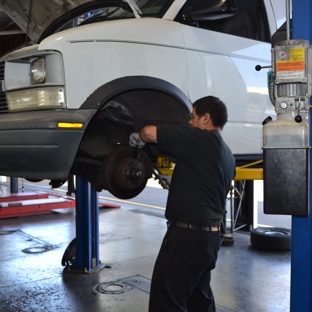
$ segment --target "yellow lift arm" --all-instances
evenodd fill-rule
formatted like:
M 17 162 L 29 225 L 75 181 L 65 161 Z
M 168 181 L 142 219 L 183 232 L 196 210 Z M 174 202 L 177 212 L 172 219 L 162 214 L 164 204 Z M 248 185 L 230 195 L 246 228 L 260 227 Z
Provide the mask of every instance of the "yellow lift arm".
M 263 162 L 263 160 L 258 160 L 258 161 L 241 166 L 236 167 L 236 174 L 234 180 L 234 181 L 249 180 L 263 180 L 263 168 L 249 168 L 255 165 L 259 164 Z M 167 175 L 171 176 L 173 172 L 175 163 L 169 161 L 167 157 L 158 157 L 156 166 L 159 172 L 163 175 Z
M 236 174 L 234 180 L 234 181 L 249 180 L 263 180 L 263 168 L 250 168 L 250 167 L 258 164 L 263 162 L 263 160 L 258 160 L 258 161 L 241 166 L 237 167 L 236 168 Z

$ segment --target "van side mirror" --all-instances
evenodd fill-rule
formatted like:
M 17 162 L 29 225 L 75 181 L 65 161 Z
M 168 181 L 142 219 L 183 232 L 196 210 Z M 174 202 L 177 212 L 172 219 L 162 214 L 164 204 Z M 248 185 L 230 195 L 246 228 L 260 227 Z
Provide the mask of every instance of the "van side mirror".
M 193 5 L 190 10 L 187 14 L 187 19 L 191 21 L 212 20 L 220 19 L 230 17 L 235 15 L 238 11 L 237 5 L 235 0 L 194 0 Z

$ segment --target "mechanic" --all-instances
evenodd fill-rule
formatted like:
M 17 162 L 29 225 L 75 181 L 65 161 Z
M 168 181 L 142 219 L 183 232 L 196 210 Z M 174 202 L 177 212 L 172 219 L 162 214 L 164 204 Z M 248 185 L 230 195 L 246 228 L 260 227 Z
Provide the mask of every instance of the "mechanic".
M 220 247 L 220 224 L 223 219 L 225 211 L 225 201 L 235 174 L 235 160 L 229 148 L 222 139 L 221 132 L 227 121 L 227 108 L 219 98 L 208 96 L 197 100 L 194 104 L 189 126 L 160 125 L 156 126 L 150 125 L 146 126 L 138 133 L 132 133 L 128 141 L 131 146 L 142 148 L 146 142 L 157 143 L 160 151 L 174 156 L 177 160 L 171 181 L 167 202 L 165 216 L 167 220 L 168 229 L 163 240 L 155 265 L 152 277 L 149 307 L 150 312 L 176 311 L 201 312 L 207 311 L 212 312 L 216 310 L 213 293 L 210 286 L 211 270 L 215 268 L 218 251 Z

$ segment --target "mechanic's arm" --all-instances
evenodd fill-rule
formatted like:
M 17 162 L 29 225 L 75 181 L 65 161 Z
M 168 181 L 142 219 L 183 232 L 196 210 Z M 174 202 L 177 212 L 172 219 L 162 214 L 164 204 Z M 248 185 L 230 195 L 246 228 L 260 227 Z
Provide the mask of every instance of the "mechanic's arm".
M 131 134 L 129 138 L 129 142 L 130 146 L 140 148 L 142 148 L 145 144 L 146 143 L 150 142 L 157 143 L 157 128 L 156 126 L 148 125 L 149 126 L 145 126 L 139 133 L 135 132 Z
M 139 135 L 143 142 L 147 143 L 150 142 L 157 143 L 157 128 L 156 126 L 148 125 L 141 129 L 141 130 L 139 133 Z

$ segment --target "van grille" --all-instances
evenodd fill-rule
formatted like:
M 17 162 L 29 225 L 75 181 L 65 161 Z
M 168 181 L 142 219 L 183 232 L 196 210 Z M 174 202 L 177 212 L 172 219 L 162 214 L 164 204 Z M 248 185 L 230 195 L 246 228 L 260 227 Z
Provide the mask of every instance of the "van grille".
M 1 90 L 1 84 L 0 86 L 0 114 L 3 113 L 7 113 L 8 111 L 8 106 L 7 104 L 5 92 Z M 3 81 L 4 81 L 4 74 L 5 62 L 0 62 L 0 82 Z

